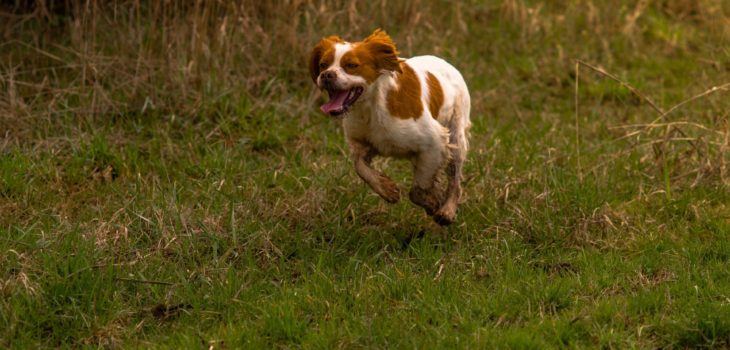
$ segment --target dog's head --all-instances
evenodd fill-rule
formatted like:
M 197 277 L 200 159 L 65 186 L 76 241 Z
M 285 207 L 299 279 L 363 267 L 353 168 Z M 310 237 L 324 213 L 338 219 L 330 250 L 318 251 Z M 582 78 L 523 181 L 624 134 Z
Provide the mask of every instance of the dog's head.
M 320 107 L 323 112 L 332 116 L 341 115 L 349 110 L 368 87 L 382 74 L 394 71 L 401 72 L 396 46 L 384 31 L 377 29 L 370 36 L 359 42 L 349 43 L 337 36 L 332 36 L 322 39 L 313 49 L 310 57 L 309 68 L 313 80 L 318 87 L 327 91 L 329 96 L 329 101 Z

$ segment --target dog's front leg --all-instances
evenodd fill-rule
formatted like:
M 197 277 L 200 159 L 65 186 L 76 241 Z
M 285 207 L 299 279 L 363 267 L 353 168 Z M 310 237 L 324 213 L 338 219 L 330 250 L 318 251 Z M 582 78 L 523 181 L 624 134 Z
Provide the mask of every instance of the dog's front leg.
M 400 197 L 400 191 L 396 183 L 383 173 L 372 168 L 371 163 L 373 157 L 377 155 L 377 151 L 369 145 L 361 142 L 350 140 L 350 146 L 356 172 L 373 190 L 385 200 L 390 203 L 395 203 L 399 201 Z

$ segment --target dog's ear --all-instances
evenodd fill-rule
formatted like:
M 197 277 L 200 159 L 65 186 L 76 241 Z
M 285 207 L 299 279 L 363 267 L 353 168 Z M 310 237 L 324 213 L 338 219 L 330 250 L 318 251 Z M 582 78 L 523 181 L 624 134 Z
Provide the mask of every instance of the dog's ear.
M 382 69 L 399 72 L 402 72 L 400 67 L 397 48 L 388 34 L 384 31 L 380 29 L 376 29 L 372 34 L 363 40 L 363 45 L 371 54 L 378 69 Z
M 312 79 L 316 82 L 318 76 L 320 72 L 319 65 L 323 55 L 325 51 L 335 45 L 335 43 L 342 42 L 344 41 L 341 38 L 333 35 L 322 39 L 319 42 L 313 49 L 310 55 L 309 64 L 309 68 Z

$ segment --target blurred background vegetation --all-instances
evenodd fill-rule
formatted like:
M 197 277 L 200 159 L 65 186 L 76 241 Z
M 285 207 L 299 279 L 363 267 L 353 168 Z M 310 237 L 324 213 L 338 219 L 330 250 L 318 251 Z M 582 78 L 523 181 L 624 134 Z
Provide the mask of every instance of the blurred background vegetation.
M 253 109 L 269 108 L 294 117 L 299 126 L 308 124 L 317 94 L 306 77 L 304 62 L 314 42 L 323 36 L 335 33 L 354 41 L 365 36 L 375 28 L 386 28 L 394 37 L 404 57 L 430 53 L 445 57 L 462 69 L 474 91 L 475 115 L 520 116 L 519 108 L 550 104 L 562 110 L 572 106 L 576 59 L 594 63 L 620 75 L 666 108 L 706 89 L 726 83 L 728 64 L 729 2 L 720 0 L 606 1 L 392 1 L 357 2 L 353 1 L 150 1 L 3 1 L 2 88 L 5 93 L 0 101 L 0 126 L 11 140 L 20 141 L 44 124 L 50 134 L 75 126 L 80 121 L 108 120 L 120 116 L 173 114 L 185 118 L 207 118 L 215 114 L 240 113 L 241 103 Z M 613 81 L 592 79 L 589 71 L 581 98 L 618 99 L 625 105 L 641 104 L 637 96 Z M 728 129 L 716 122 L 725 112 L 717 104 L 721 97 L 699 101 L 714 118 L 707 127 L 717 131 Z M 637 118 L 637 108 L 620 113 L 619 119 L 598 115 L 606 122 L 647 122 L 655 118 Z

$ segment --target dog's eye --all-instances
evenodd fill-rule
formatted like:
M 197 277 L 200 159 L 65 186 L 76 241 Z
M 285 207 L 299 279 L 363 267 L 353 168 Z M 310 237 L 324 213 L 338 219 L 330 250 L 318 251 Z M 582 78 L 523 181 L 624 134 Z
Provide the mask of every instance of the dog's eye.
M 328 63 L 322 62 L 319 64 L 319 68 L 322 70 L 326 69 L 328 65 L 326 64 Z
M 345 68 L 350 69 L 354 69 L 358 67 L 359 65 L 355 63 L 350 63 L 346 64 Z

